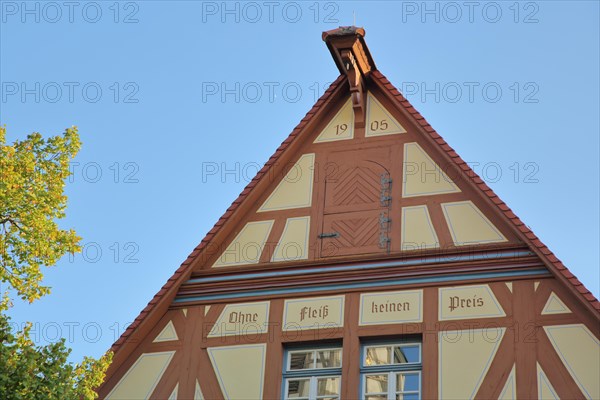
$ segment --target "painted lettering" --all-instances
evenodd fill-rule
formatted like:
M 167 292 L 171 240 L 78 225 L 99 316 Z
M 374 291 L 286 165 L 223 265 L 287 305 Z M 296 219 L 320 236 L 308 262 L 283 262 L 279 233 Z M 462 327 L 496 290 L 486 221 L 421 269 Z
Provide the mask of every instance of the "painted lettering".
M 329 313 L 328 311 L 328 307 L 329 306 L 325 305 L 317 308 L 309 307 L 302 307 L 300 311 L 300 322 L 307 318 L 314 319 L 318 319 L 325 320 Z
M 476 308 L 484 306 L 484 301 L 482 297 L 475 295 L 474 294 L 473 298 L 462 298 L 459 296 L 453 296 L 449 297 L 449 303 L 448 307 L 451 312 L 458 308 L 462 309 L 467 308 Z
M 388 300 L 384 303 L 377 303 L 373 301 L 371 303 L 371 307 L 372 313 L 392 313 L 397 312 L 410 311 L 410 302 L 392 302 Z
M 237 311 L 238 312 L 231 312 L 229 315 L 229 323 L 240 324 L 254 323 L 258 322 L 258 313 L 245 313 Z

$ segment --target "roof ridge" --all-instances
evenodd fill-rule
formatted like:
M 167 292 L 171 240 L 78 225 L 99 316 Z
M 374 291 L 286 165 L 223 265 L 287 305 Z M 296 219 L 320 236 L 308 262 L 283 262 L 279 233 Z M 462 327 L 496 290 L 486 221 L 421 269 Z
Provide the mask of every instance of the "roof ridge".
M 430 136 L 447 154 L 455 163 L 474 183 L 492 202 L 507 219 L 510 220 L 520 233 L 524 236 L 526 243 L 536 251 L 542 260 L 556 269 L 556 273 L 563 277 L 573 287 L 575 292 L 600 313 L 600 303 L 590 291 L 568 269 L 556 256 L 510 208 L 469 166 L 437 132 L 400 92 L 379 70 L 372 71 L 372 78 L 378 81 L 385 89 L 389 91 L 405 110 L 409 112 L 411 115 Z

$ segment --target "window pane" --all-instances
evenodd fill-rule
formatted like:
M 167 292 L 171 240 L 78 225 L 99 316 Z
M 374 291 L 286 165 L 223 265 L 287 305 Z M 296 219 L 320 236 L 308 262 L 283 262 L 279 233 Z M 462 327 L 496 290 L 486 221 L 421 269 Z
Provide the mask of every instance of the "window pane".
M 395 396 L 397 400 L 419 400 L 419 395 L 417 394 L 399 394 Z
M 419 389 L 419 373 L 401 373 L 397 375 L 397 387 L 396 392 L 416 391 L 420 390 Z
M 391 347 L 368 347 L 366 353 L 365 365 L 368 366 L 387 364 L 389 364 L 390 360 L 390 353 Z
M 313 365 L 314 359 L 314 352 L 310 351 L 306 352 L 296 352 L 290 353 L 290 370 L 294 370 L 314 368 L 314 363 Z
M 420 353 L 419 346 L 416 345 L 412 346 L 406 346 L 394 347 L 394 363 L 416 363 L 420 361 Z
M 326 350 L 317 352 L 317 363 L 316 368 L 336 368 L 341 367 L 341 350 Z
M 387 395 L 370 395 L 365 397 L 366 400 L 387 400 Z
M 339 395 L 339 377 L 329 377 L 325 378 L 319 378 L 317 382 L 317 396 Z
M 301 398 L 308 398 L 309 395 L 310 381 L 308 378 L 303 380 L 288 380 L 288 393 L 287 397 L 296 399 Z
M 365 384 L 366 394 L 371 393 L 387 393 L 388 389 L 388 375 L 367 375 L 365 379 Z

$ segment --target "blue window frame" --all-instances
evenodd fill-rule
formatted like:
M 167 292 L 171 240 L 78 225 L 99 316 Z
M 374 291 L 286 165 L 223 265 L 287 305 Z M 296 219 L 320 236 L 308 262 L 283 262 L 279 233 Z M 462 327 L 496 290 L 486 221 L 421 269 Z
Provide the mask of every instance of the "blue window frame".
M 421 378 L 422 362 L 421 358 L 422 348 L 419 340 L 400 341 L 371 342 L 363 344 L 361 354 L 361 399 L 366 400 L 419 400 L 421 396 Z
M 317 345 L 290 348 L 286 349 L 284 358 L 283 389 L 283 399 L 306 400 L 340 400 L 341 384 L 342 352 L 342 345 Z

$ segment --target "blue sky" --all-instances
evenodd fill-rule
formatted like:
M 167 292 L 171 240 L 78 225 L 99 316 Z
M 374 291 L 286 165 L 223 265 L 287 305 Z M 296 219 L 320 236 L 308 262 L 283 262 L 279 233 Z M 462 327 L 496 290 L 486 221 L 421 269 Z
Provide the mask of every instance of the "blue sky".
M 73 349 L 72 360 L 103 353 L 171 275 L 337 75 L 337 70 L 321 38 L 321 32 L 354 22 L 366 28 L 366 39 L 379 69 L 396 85 L 449 143 L 594 294 L 599 296 L 599 23 L 598 1 L 466 2 L 203 2 L 199 1 L 79 2 L 0 2 L 0 122 L 7 126 L 9 140 L 37 131 L 49 136 L 77 124 L 84 144 L 75 161 L 67 192 L 69 199 L 68 217 L 61 226 L 74 227 L 83 238 L 85 253 L 63 258 L 57 267 L 46 270 L 46 283 L 53 287 L 52 294 L 32 305 L 17 303 L 12 312 L 15 322 L 34 321 L 33 337 L 44 344 L 62 335 Z M 218 174 L 205 173 L 216 165 Z

